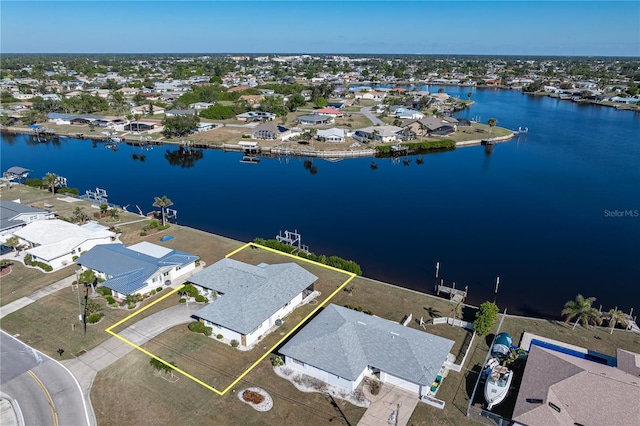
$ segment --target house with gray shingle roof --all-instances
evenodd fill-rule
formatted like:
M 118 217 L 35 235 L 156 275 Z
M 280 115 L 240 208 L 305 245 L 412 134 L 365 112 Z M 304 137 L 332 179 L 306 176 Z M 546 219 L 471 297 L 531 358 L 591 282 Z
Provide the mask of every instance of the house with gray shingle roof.
M 366 375 L 370 374 L 379 375 L 380 380 L 409 390 L 421 396 L 427 394 L 436 377 L 440 372 L 454 343 L 450 340 L 421 331 L 381 318 L 336 305 L 330 304 L 282 347 L 279 352 L 285 356 L 285 364 L 296 372 L 308 375 L 351 392 L 355 390 Z
M 98 277 L 105 279 L 102 285 L 109 288 L 115 292 L 114 296 L 121 299 L 130 294 L 143 294 L 163 285 L 166 281 L 170 281 L 183 277 L 194 270 L 198 256 L 146 242 L 142 242 L 126 248 L 123 244 L 115 244 L 97 245 L 76 259 L 76 263 L 80 264 L 84 269 L 92 269 Z
M 206 325 L 213 328 L 213 335 L 222 334 L 225 339 L 238 341 L 243 347 L 250 347 L 255 343 L 275 325 L 302 303 L 304 299 L 314 291 L 314 283 L 319 278 L 293 262 L 273 265 L 261 264 L 256 266 L 226 258 L 219 261 L 200 272 L 193 275 L 189 280 L 193 285 L 206 292 L 216 293 L 220 296 L 193 315 L 199 319 Z
M 32 222 L 38 220 L 55 219 L 55 212 L 36 208 L 27 205 L 12 201 L 0 200 L 0 235 L 1 235 L 10 234 Z M 6 236 L 8 239 L 9 235 Z

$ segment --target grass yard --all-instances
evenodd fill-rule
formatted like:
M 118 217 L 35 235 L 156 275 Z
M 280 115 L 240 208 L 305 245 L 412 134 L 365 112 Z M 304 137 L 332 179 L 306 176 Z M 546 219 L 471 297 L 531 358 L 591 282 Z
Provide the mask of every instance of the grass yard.
M 74 274 L 75 269 L 73 265 L 68 266 L 64 268 L 50 273 L 46 273 L 39 268 L 27 267 L 18 261 L 13 261 L 11 268 L 11 273 L 2 277 L 0 284 L 0 305 L 3 306 L 21 298 L 31 295 L 34 292 L 55 282 L 68 277 Z
M 93 348 L 111 337 L 103 330 L 136 311 L 133 310 L 109 308 L 103 297 L 92 299 L 104 307 L 102 311 L 105 315 L 99 323 L 87 326 L 86 337 L 84 333 L 82 324 L 78 319 L 79 312 L 78 303 L 78 293 L 68 288 L 54 293 L 2 318 L 2 329 L 11 335 L 19 335 L 20 340 L 57 359 L 69 359 Z M 174 297 L 169 297 L 140 314 L 139 319 L 176 304 L 179 296 Z M 141 307 L 145 306 L 168 292 L 166 289 L 155 296 L 149 298 L 142 302 Z M 85 290 L 81 287 L 80 304 L 84 303 Z M 64 353 L 61 358 L 56 351 L 64 348 Z
M 149 357 L 138 351 L 134 351 L 98 374 L 93 384 L 91 397 L 98 424 L 107 426 L 127 424 L 146 425 L 165 425 L 184 424 L 187 418 L 189 425 L 319 425 L 342 424 L 340 412 L 333 406 L 327 396 L 317 393 L 301 393 L 290 383 L 275 374 L 268 360 L 264 360 L 230 392 L 221 397 L 196 383 L 178 374 L 179 380 L 172 383 L 157 375 L 149 364 Z M 273 408 L 267 412 L 258 412 L 238 399 L 238 392 L 253 385 L 265 389 L 273 399 Z M 349 424 L 355 425 L 366 410 L 337 400 Z

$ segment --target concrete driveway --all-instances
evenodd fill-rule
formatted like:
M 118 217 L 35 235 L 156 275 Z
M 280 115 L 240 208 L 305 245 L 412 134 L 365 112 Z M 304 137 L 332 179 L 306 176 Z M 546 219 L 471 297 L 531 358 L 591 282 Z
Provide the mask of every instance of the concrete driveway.
M 417 394 L 395 386 L 386 383 L 381 386 L 378 396 L 375 396 L 370 405 L 358 424 L 358 426 L 405 426 L 408 422 L 419 400 Z M 399 410 L 399 416 L 396 423 L 396 417 Z M 371 395 L 366 396 L 371 399 Z

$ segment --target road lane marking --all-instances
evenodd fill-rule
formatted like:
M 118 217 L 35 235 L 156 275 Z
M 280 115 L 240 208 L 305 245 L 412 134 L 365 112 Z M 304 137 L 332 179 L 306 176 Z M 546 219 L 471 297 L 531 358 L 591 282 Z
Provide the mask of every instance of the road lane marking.
M 53 425 L 58 426 L 58 418 L 56 410 L 55 405 L 47 389 L 39 378 L 30 370 L 26 371 L 36 382 L 43 392 L 49 404 L 52 415 Z

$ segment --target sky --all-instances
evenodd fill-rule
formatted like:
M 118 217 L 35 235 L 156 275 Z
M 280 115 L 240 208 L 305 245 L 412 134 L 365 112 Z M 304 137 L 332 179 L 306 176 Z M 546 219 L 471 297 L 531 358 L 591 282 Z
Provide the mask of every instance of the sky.
M 640 56 L 640 1 L 472 1 L 310 1 L 144 1 L 60 1 L 0 0 L 0 53 L 303 53 L 440 54 L 598 56 Z

